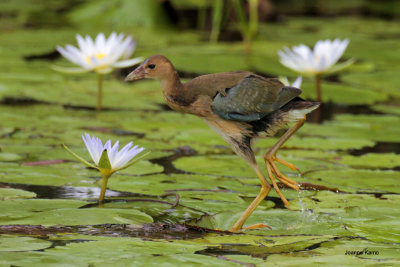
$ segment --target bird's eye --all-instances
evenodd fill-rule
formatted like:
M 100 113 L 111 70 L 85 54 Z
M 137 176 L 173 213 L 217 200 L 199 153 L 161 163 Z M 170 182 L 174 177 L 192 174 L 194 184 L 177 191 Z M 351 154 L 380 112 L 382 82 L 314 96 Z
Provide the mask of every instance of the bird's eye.
M 153 69 L 154 69 L 156 65 L 154 64 L 150 64 L 149 63 L 148 68 Z

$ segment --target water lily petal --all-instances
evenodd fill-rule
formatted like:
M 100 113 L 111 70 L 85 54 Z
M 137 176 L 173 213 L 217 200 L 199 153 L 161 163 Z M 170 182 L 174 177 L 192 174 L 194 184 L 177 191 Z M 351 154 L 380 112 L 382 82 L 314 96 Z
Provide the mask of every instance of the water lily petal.
M 119 165 L 118 163 L 119 168 L 123 168 L 128 162 L 138 154 L 144 150 L 144 148 L 133 148 L 128 151 L 127 152 L 124 157 L 120 160 Z
M 86 41 L 81 35 L 77 34 L 76 37 L 78 44 L 79 47 L 81 51 L 85 54 L 86 54 L 91 51 L 90 46 Z
M 319 40 L 312 50 L 308 47 L 302 44 L 295 46 L 290 49 L 286 47 L 282 51 L 278 51 L 278 55 L 280 56 L 280 62 L 285 66 L 306 75 L 312 75 L 328 73 L 330 70 L 343 54 L 349 42 L 348 38 L 342 41 L 339 38 L 334 40 Z
M 128 67 L 138 63 L 144 59 L 140 58 L 128 59 L 132 54 L 136 45 L 131 36 L 125 36 L 121 33 L 119 34 L 112 32 L 107 40 L 103 33 L 99 33 L 96 37 L 94 41 L 90 36 L 86 35 L 84 39 L 80 34 L 76 35 L 78 46 L 78 48 L 71 45 L 67 45 L 64 47 L 57 47 L 57 50 L 66 58 L 73 63 L 82 67 L 84 69 L 78 68 L 71 68 L 65 69 L 61 67 L 54 67 L 54 69 L 64 72 L 74 73 L 92 70 L 100 74 L 106 74 L 111 72 L 115 68 L 119 68 Z M 125 59 L 118 62 L 121 59 Z
M 121 160 L 125 155 L 128 150 L 130 149 L 133 144 L 134 143 L 130 142 L 122 148 L 118 153 L 116 159 L 114 160 L 114 164 L 117 165 L 118 165 Z
M 105 53 L 107 54 L 111 53 L 112 50 L 115 49 L 115 45 L 118 43 L 116 43 L 117 35 L 115 32 L 112 32 L 108 39 L 106 40 L 105 49 Z
M 88 56 L 89 54 L 89 53 L 93 53 L 95 49 L 95 46 L 93 41 L 91 37 L 87 35 L 86 35 L 85 39 L 86 43 L 86 48 L 87 46 Z
M 94 135 L 92 139 L 89 134 L 85 133 L 85 134 L 82 138 L 86 146 L 89 153 L 96 165 L 98 165 L 99 160 L 101 156 L 103 149 L 102 143 L 100 139 L 96 138 L 95 139 Z
M 99 33 L 96 38 L 94 43 L 95 45 L 95 51 L 96 53 L 100 53 L 104 51 L 105 50 L 105 46 L 106 40 L 105 35 L 103 33 Z
M 296 80 L 293 82 L 292 86 L 298 88 L 300 88 L 302 83 L 302 77 L 300 76 L 298 76 Z
M 83 73 L 91 71 L 91 69 L 81 68 L 63 67 L 55 65 L 52 65 L 51 68 L 59 72 L 66 73 Z
M 122 57 L 125 52 L 125 51 L 129 45 L 129 44 L 132 40 L 132 39 L 129 35 L 125 40 L 118 44 L 118 48 L 113 49 L 109 56 L 110 63 L 114 63 L 119 59 Z
M 116 141 L 114 145 L 113 144 L 112 148 L 107 150 L 109 159 L 112 167 L 113 167 L 113 163 L 116 159 L 117 158 L 117 154 L 119 147 L 119 141 Z
M 85 56 L 82 51 L 71 45 L 66 45 L 65 50 L 68 53 L 75 59 L 75 63 L 85 68 L 91 68 L 91 67 L 88 63 Z
M 139 160 L 143 158 L 152 152 L 150 151 L 147 152 L 133 159 L 129 162 L 124 165 L 124 166 L 119 169 L 120 170 L 122 170 L 129 167 L 135 163 Z
M 332 54 L 332 60 L 335 62 L 332 65 L 338 61 L 343 54 L 347 47 L 349 43 L 349 41 L 348 39 L 346 39 L 341 42 L 340 43 L 340 40 L 337 41 L 339 42 L 335 48 L 335 49 Z
M 133 53 L 136 47 L 136 41 L 132 40 L 131 41 L 125 50 L 122 56 L 123 59 L 128 59 Z
M 57 46 L 56 49 L 59 53 L 70 61 L 78 65 L 81 65 L 81 59 L 75 54 L 59 46 Z
M 112 65 L 113 67 L 118 68 L 123 68 L 127 67 L 132 66 L 141 62 L 144 60 L 143 58 L 139 57 L 140 58 L 135 58 L 127 60 L 117 62 Z
M 297 71 L 302 71 L 302 67 L 301 69 L 296 62 L 295 62 L 293 57 L 289 55 L 282 51 L 278 51 L 278 53 L 280 57 L 280 62 L 287 67 Z

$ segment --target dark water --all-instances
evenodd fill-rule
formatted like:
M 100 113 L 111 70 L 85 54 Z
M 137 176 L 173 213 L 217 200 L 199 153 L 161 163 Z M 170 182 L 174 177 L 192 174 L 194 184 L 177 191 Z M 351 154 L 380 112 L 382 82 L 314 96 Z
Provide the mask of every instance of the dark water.
M 400 143 L 394 142 L 378 142 L 372 147 L 364 147 L 360 149 L 349 149 L 348 152 L 351 155 L 355 156 L 359 156 L 370 153 L 391 153 L 400 154 Z
M 30 235 L 41 236 L 45 238 L 48 235 L 60 233 L 72 233 L 96 236 L 123 237 L 137 237 L 150 240 L 153 239 L 180 240 L 200 238 L 209 233 L 232 234 L 232 233 L 225 231 L 214 230 L 206 228 L 182 224 L 147 223 L 149 224 L 137 225 L 113 224 L 91 225 L 63 226 L 54 226 L 46 227 L 38 225 L 0 225 L 0 234 L 7 234 Z M 54 240 L 53 246 L 63 246 L 69 242 L 64 240 Z M 85 242 L 86 240 L 73 240 L 70 242 Z

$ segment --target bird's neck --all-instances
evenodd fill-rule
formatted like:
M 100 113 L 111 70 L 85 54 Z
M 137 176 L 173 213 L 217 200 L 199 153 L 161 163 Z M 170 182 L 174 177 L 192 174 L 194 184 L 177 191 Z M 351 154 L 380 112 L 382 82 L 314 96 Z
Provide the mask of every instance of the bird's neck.
M 160 80 L 161 86 L 163 90 L 163 94 L 165 95 L 174 96 L 183 96 L 184 94 L 184 87 L 180 80 L 178 73 L 174 70 L 171 74 L 166 77 L 165 78 Z
M 163 94 L 166 101 L 169 106 L 173 109 L 177 111 L 184 112 L 189 112 L 188 107 L 196 100 L 196 96 L 181 83 L 178 73 L 175 70 L 168 78 L 160 80 L 163 90 Z

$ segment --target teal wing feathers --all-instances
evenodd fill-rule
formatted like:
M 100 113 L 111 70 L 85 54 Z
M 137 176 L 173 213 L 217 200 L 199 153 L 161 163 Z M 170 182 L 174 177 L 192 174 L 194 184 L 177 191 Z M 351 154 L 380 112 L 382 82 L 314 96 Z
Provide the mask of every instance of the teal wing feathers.
M 247 121 L 253 121 L 258 120 L 281 107 L 297 96 L 301 94 L 301 90 L 297 88 L 284 86 L 278 79 L 269 79 L 254 75 L 249 75 L 232 87 L 225 89 L 225 96 L 221 92 L 216 95 L 213 101 L 212 110 L 221 117 L 228 120 Z

